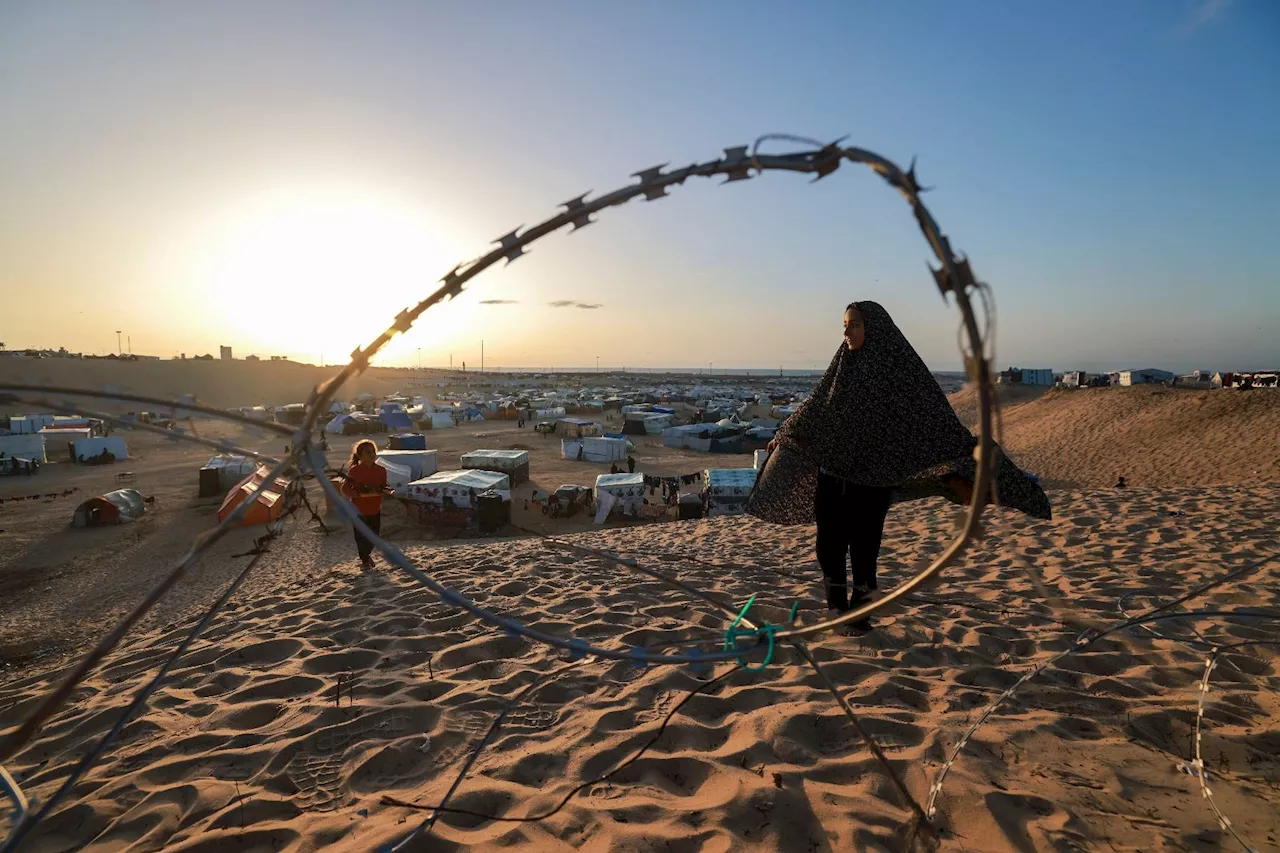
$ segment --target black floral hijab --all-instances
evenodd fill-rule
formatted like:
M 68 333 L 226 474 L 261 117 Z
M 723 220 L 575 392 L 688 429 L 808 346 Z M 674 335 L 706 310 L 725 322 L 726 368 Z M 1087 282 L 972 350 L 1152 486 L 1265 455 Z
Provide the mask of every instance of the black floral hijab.
M 748 511 L 765 520 L 783 524 L 812 524 L 818 469 L 858 484 L 891 488 L 894 503 L 938 494 L 956 500 L 943 478 L 954 476 L 973 481 L 977 467 L 971 453 L 978 440 L 962 425 L 930 371 L 883 307 L 873 301 L 853 303 L 865 322 L 866 342 L 854 352 L 842 343 L 811 397 L 786 421 L 777 433 L 778 447 L 767 462 L 748 501 Z M 1046 520 L 1052 516 L 1049 502 L 1041 488 L 1001 452 L 995 480 L 995 502 Z

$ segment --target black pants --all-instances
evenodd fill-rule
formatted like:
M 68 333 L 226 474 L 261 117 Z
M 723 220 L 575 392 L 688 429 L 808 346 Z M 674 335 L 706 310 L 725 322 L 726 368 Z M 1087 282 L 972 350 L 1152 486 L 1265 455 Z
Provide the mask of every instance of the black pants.
M 373 550 L 373 545 L 361 532 L 358 528 L 353 528 L 359 556 L 362 561 L 368 560 Z M 372 515 L 360 515 L 361 520 L 376 534 L 380 534 L 380 526 L 381 514 L 377 513 Z
M 853 587 L 865 590 L 876 589 L 876 566 L 885 520 L 890 503 L 889 488 L 857 485 L 820 472 L 815 502 L 815 514 L 817 525 L 816 548 L 817 558 L 826 580 L 828 606 L 842 611 L 850 608 L 848 589 L 849 573 L 846 569 L 846 554 L 851 570 Z

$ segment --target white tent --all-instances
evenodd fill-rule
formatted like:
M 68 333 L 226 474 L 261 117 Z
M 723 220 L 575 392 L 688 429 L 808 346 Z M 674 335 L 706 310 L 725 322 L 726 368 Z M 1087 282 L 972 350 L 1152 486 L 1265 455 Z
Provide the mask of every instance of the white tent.
M 96 456 L 105 451 L 113 455 L 116 460 L 127 459 L 128 455 L 127 445 L 124 438 L 119 436 L 108 436 L 80 439 L 73 442 L 73 455 L 77 461 L 81 462 Z
M 768 450 L 761 449 L 754 451 L 754 468 L 757 472 L 763 469 L 769 457 L 770 453 Z
M 619 474 L 602 474 L 597 477 L 595 485 L 595 498 L 597 505 L 602 504 L 602 496 L 608 496 L 603 500 L 604 504 L 613 501 L 613 510 L 630 515 L 635 515 L 644 500 L 644 475 L 639 473 L 629 474 L 621 473 Z
M 379 460 L 386 460 L 400 466 L 408 468 L 411 474 L 411 480 L 416 480 L 433 475 L 438 472 L 438 450 L 379 450 L 378 455 Z
M 732 469 L 707 469 L 704 474 L 707 494 L 707 518 L 723 515 L 740 514 L 745 511 L 747 498 L 755 484 L 757 473 L 755 468 L 736 468 Z
M 441 411 L 426 413 L 422 415 L 420 423 L 423 425 L 429 423 L 431 429 L 453 428 L 457 426 L 452 409 L 447 411 Z
M 413 481 L 395 490 L 395 496 L 418 502 L 443 505 L 445 497 L 449 497 L 456 507 L 474 507 L 474 496 L 488 490 L 494 490 L 510 501 L 510 480 L 506 475 L 495 472 L 476 470 L 459 471 L 441 472 L 425 478 Z
M 43 437 L 38 434 L 17 434 L 15 435 L 0 435 L 0 455 L 7 457 L 19 457 L 33 460 L 42 463 L 47 462 L 45 443 Z
M 387 483 L 394 489 L 408 484 L 414 479 L 411 469 L 406 465 L 402 465 L 384 458 L 380 455 L 375 462 L 387 471 Z

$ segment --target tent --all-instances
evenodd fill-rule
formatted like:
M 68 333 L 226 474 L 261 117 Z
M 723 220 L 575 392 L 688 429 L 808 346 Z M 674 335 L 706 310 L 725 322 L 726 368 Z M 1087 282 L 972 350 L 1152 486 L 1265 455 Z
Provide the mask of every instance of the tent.
M 561 445 L 562 459 L 578 460 L 581 451 L 581 461 L 604 463 L 626 460 L 628 451 L 627 442 L 622 438 L 596 436 L 573 440 L 562 440 Z
M 398 450 L 427 450 L 426 436 L 416 433 L 400 433 L 389 436 L 389 444 L 391 449 Z
M 757 472 L 763 469 L 770 455 L 769 451 L 764 449 L 754 451 L 754 467 Z
M 379 407 L 377 417 L 391 430 L 412 430 L 413 424 L 403 405 L 395 402 L 384 402 Z
M 555 433 L 569 439 L 575 439 L 599 435 L 602 431 L 599 425 L 591 421 L 579 418 L 566 417 L 558 420 L 555 425 Z
M 707 469 L 704 474 L 707 498 L 707 517 L 736 514 L 741 514 L 745 509 L 747 498 L 755 484 L 757 473 L 755 468 L 735 468 L 731 469 Z
M 71 447 L 73 442 L 92 438 L 92 430 L 87 427 L 57 429 L 50 427 L 44 427 L 37 434 L 44 440 L 46 457 L 62 460 L 67 459 L 76 460 Z
M 480 470 L 464 470 L 438 473 L 412 482 L 396 490 L 396 496 L 415 502 L 439 505 L 443 505 L 446 497 L 450 499 L 454 506 L 468 508 L 474 506 L 475 496 L 485 491 L 494 490 L 510 498 L 510 478 L 504 474 Z
M 202 470 L 208 470 L 213 471 L 217 486 L 216 490 L 211 488 L 208 497 L 218 493 L 224 494 L 245 478 L 253 473 L 259 464 L 252 458 L 234 454 L 221 454 L 210 458 Z M 202 496 L 206 495 L 202 485 Z
M 644 475 L 640 473 L 628 474 L 601 474 L 596 478 L 594 498 L 597 505 L 613 503 L 609 513 L 622 513 L 634 516 L 644 501 Z
M 454 428 L 456 425 L 452 409 L 447 411 L 424 413 L 419 423 L 419 428 L 433 429 Z
M 268 523 L 279 519 L 286 508 L 292 483 L 288 478 L 278 477 L 266 486 L 256 498 L 240 519 L 237 526 L 249 526 Z M 265 482 L 270 470 L 262 465 L 258 465 L 252 474 L 244 479 L 228 492 L 216 515 L 220 524 L 227 518 Z
M 397 463 L 380 455 L 375 461 L 377 465 L 383 467 L 387 472 L 387 484 L 394 489 L 407 484 L 415 479 L 409 466 Z
M 119 436 L 96 437 L 76 440 L 72 444 L 72 454 L 75 460 L 80 463 L 91 462 L 96 458 L 101 458 L 104 451 L 113 457 L 112 461 L 129 458 L 126 442 L 124 438 Z
M 296 425 L 300 425 L 304 422 L 306 415 L 306 404 L 298 403 L 280 406 L 276 408 L 274 412 L 275 420 L 281 424 Z
M 508 475 L 512 486 L 518 485 L 529 479 L 529 451 L 515 450 L 476 450 L 460 455 L 461 468 L 468 469 L 499 472 Z
M 378 456 L 379 460 L 385 459 L 395 464 L 409 469 L 411 476 L 411 481 L 430 476 L 438 471 L 438 450 L 414 450 L 390 449 L 379 451 Z
M 0 456 L 7 457 L 21 457 L 43 463 L 47 461 L 45 440 L 43 436 L 37 433 L 26 433 L 28 434 L 0 435 Z
M 133 521 L 145 513 L 145 502 L 140 493 L 133 489 L 123 489 L 88 499 L 79 505 L 72 515 L 71 527 L 92 527 L 128 523 Z

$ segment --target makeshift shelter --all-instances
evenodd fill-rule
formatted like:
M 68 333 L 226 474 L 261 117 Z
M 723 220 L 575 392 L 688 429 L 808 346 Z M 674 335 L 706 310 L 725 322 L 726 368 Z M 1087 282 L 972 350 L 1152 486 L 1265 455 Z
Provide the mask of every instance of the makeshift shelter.
M 401 433 L 389 436 L 389 441 L 390 449 L 397 450 L 427 450 L 427 445 L 426 436 L 415 433 Z
M 417 425 L 420 429 L 437 429 L 454 428 L 457 426 L 452 409 L 451 410 L 424 413 Z
M 111 462 L 129 458 L 126 441 L 122 436 L 100 436 L 76 440 L 72 444 L 72 455 L 77 463 L 92 463 L 98 459 L 108 459 L 104 454 L 109 454 Z
M 508 475 L 512 486 L 518 485 L 529 479 L 529 455 L 527 451 L 515 450 L 476 450 L 461 455 L 460 460 L 463 469 L 499 472 Z
M 81 440 L 86 440 L 92 437 L 92 430 L 88 428 L 67 428 L 57 429 L 50 427 L 44 427 L 38 434 L 44 442 L 46 457 L 57 460 L 68 460 L 75 461 L 72 443 Z
M 283 424 L 294 425 L 299 425 L 304 422 L 306 414 L 306 406 L 301 403 L 283 405 L 276 408 L 274 413 L 276 421 Z
M 626 460 L 628 453 L 627 442 L 623 438 L 595 436 L 573 441 L 565 440 L 561 442 L 562 450 L 562 458 L 577 460 L 580 449 L 582 452 L 582 461 L 597 463 L 606 463 Z
M 252 504 L 239 519 L 237 526 L 250 526 L 269 523 L 279 519 L 285 510 L 292 484 L 288 478 L 278 477 L 271 481 L 253 500 Z M 267 481 L 270 470 L 262 465 L 258 465 L 252 474 L 243 480 L 228 492 L 216 515 L 221 524 L 243 503 L 251 497 L 261 484 Z
M 47 461 L 45 437 L 38 433 L 25 433 L 27 434 L 0 435 L 0 457 L 20 457 L 42 463 Z
M 377 417 L 387 426 L 388 430 L 409 430 L 413 429 L 413 423 L 405 409 L 401 403 L 385 402 L 380 405 Z
M 29 414 L 18 416 L 10 416 L 8 420 L 9 430 L 16 434 L 37 434 L 41 428 L 53 425 L 55 416 L 51 414 Z
M 757 472 L 762 470 L 770 455 L 768 450 L 761 449 L 754 451 L 754 467 Z
M 606 515 L 617 514 L 636 515 L 644 502 L 645 485 L 643 473 L 621 474 L 603 474 L 596 477 L 594 497 L 597 507 Z
M 557 419 L 562 418 L 566 415 L 566 411 L 564 407 L 538 408 L 534 414 L 536 419 L 543 420 Z
M 603 431 L 599 425 L 591 421 L 579 418 L 566 417 L 556 421 L 555 428 L 555 433 L 567 439 L 576 439 L 591 436 L 598 436 Z
M 385 459 L 395 464 L 410 469 L 411 481 L 434 475 L 438 470 L 438 450 L 412 450 L 390 449 L 379 451 L 378 456 L 380 460 Z
M 444 505 L 447 497 L 454 507 L 470 508 L 474 506 L 476 496 L 485 491 L 492 490 L 502 493 L 509 499 L 510 495 L 510 478 L 505 474 L 481 470 L 465 470 L 438 473 L 412 482 L 396 490 L 396 496 L 418 503 Z
M 744 513 L 747 498 L 755 484 L 758 471 L 753 468 L 737 468 L 733 469 L 709 469 L 705 471 L 707 518 Z
M 374 462 L 387 471 L 387 484 L 394 489 L 406 485 L 415 479 L 409 466 L 397 463 L 380 455 Z
M 250 457 L 232 454 L 221 454 L 210 458 L 200 472 L 200 481 L 199 497 L 209 497 L 219 494 L 223 495 L 246 477 L 252 474 L 259 464 Z
M 146 505 L 142 495 L 134 489 L 122 489 L 91 498 L 80 504 L 74 512 L 71 527 L 93 527 L 128 523 L 134 521 L 145 513 Z

